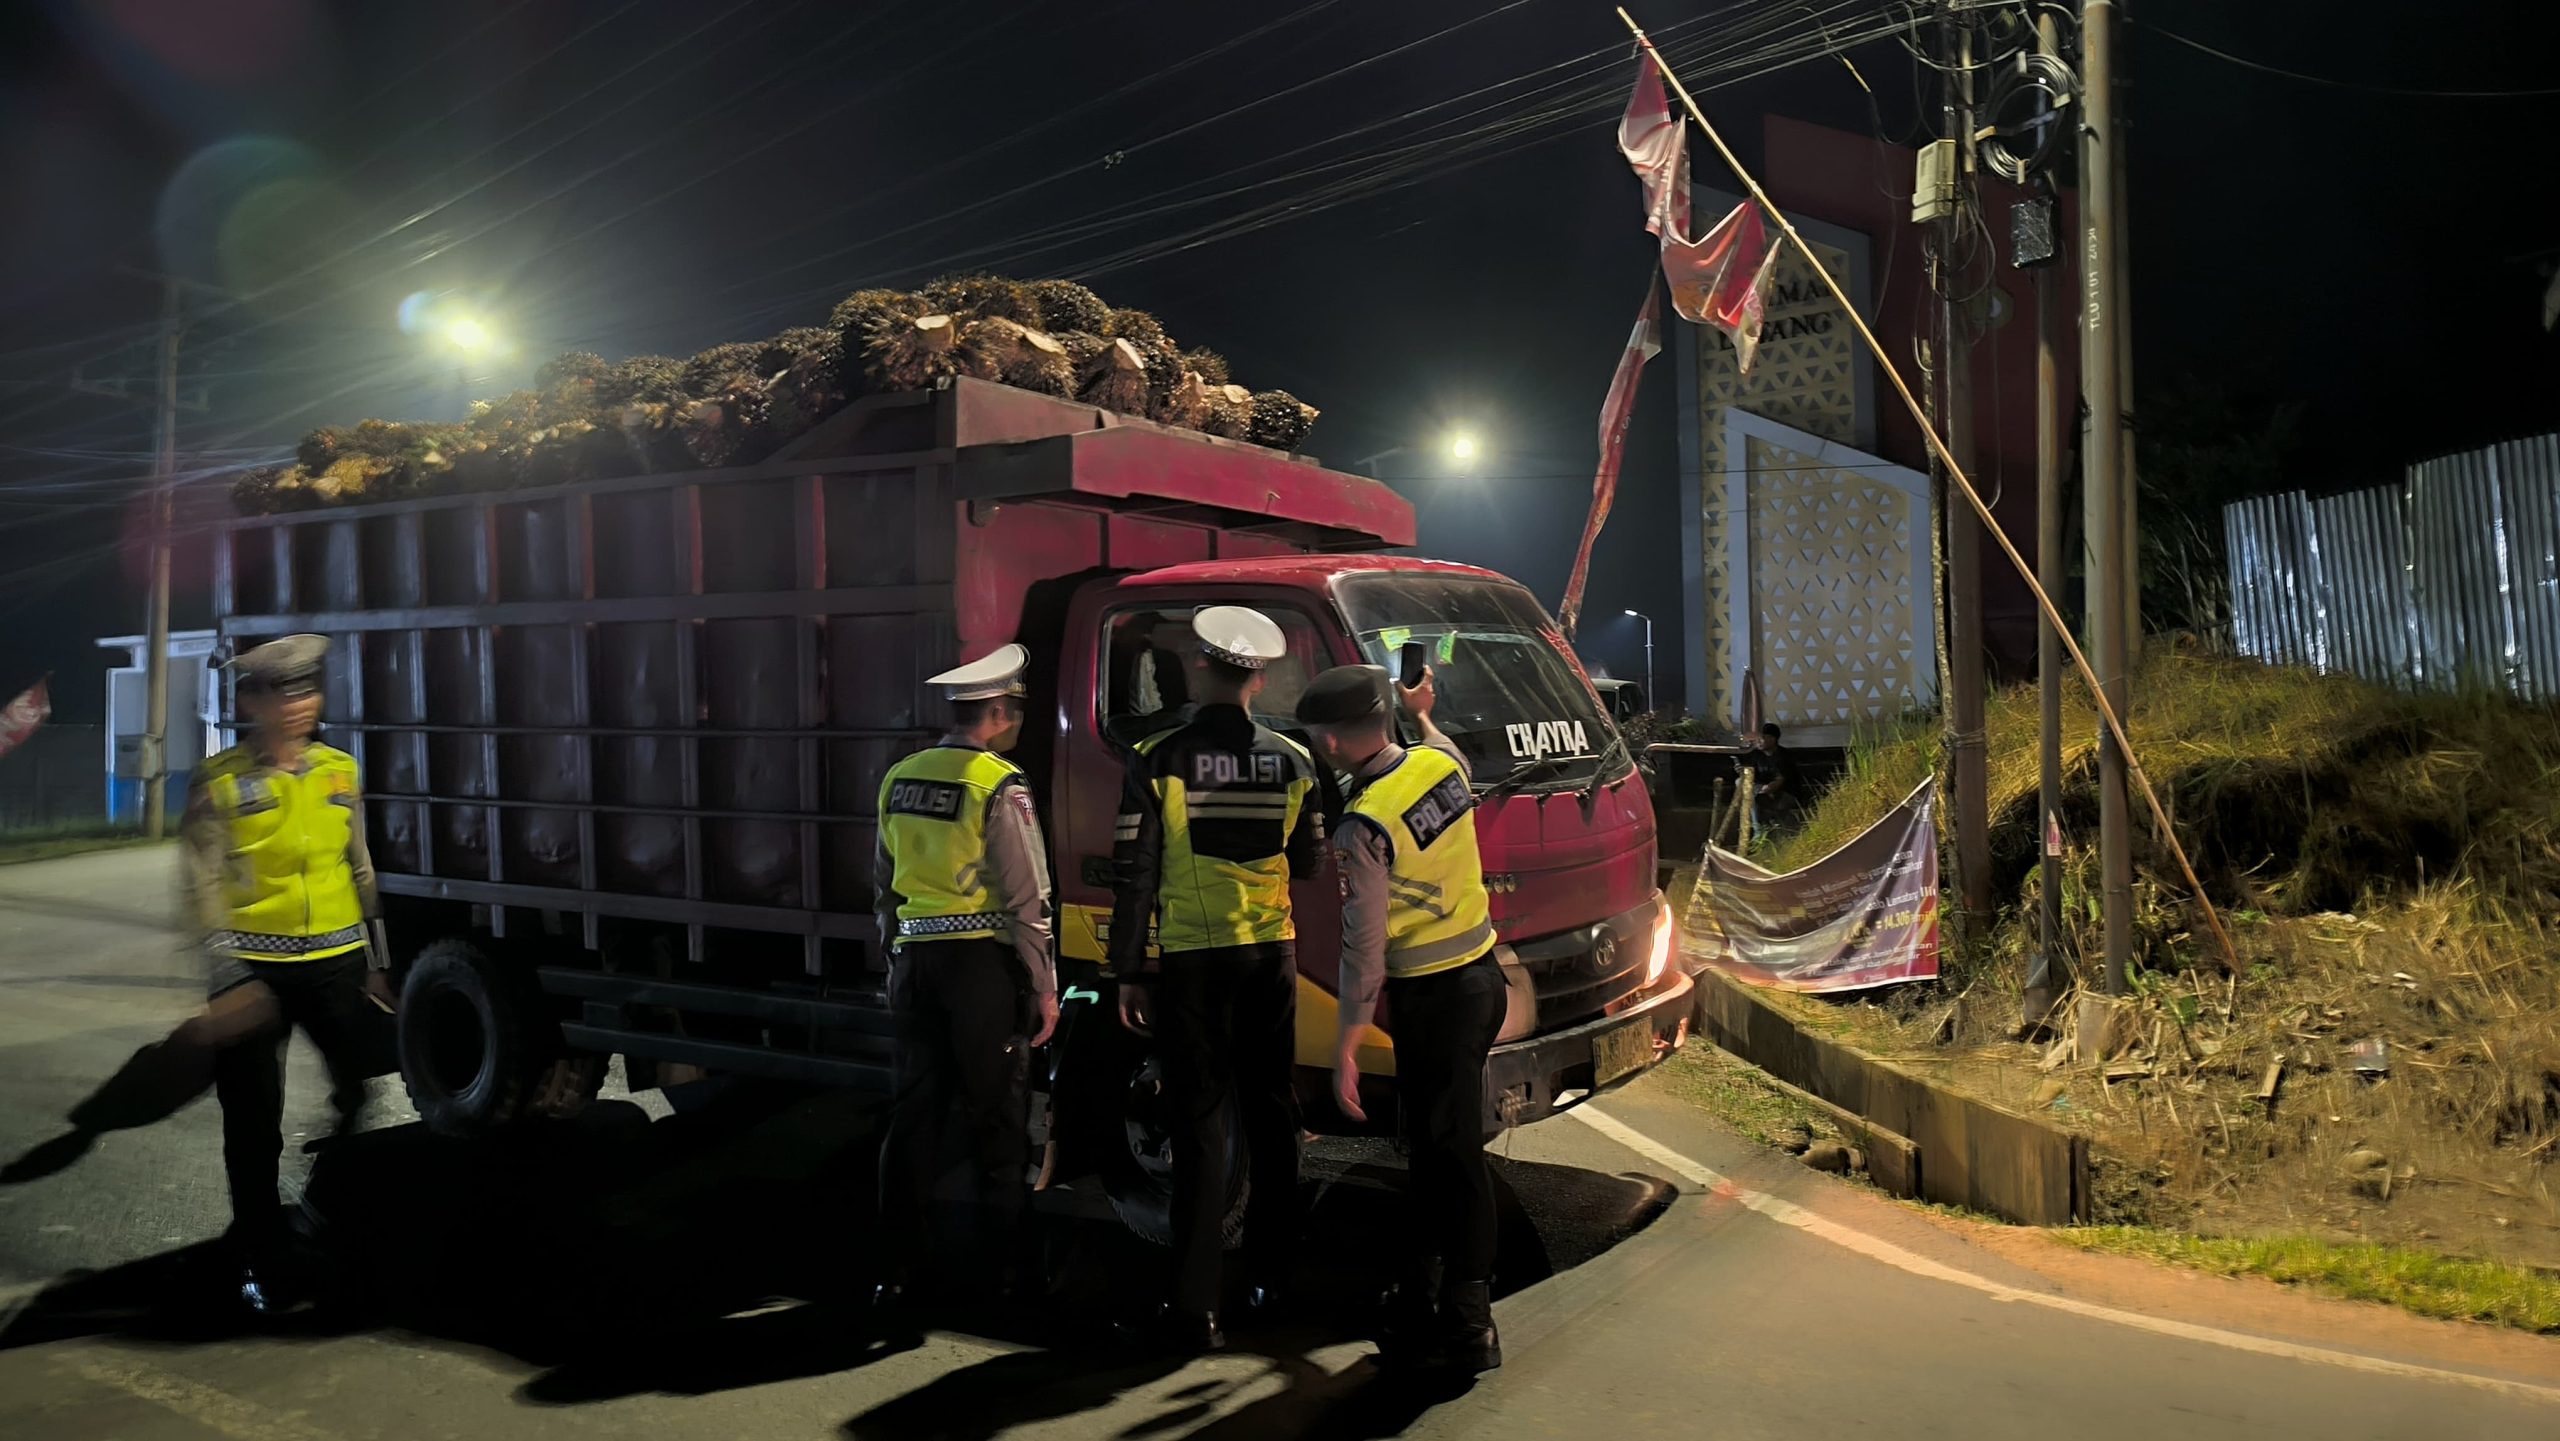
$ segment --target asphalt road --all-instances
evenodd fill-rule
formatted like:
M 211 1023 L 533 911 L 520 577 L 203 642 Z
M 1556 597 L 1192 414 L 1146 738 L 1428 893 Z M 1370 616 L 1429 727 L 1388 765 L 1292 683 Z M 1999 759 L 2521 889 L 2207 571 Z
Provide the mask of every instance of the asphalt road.
M 1465 1391 L 1417 1389 L 1368 1365 L 1358 1297 L 1393 1244 L 1392 1156 L 1329 1146 L 1314 1161 L 1307 1317 L 1240 1333 L 1233 1352 L 1178 1367 L 1127 1355 L 1103 1341 L 1108 1315 L 1142 1287 L 1151 1258 L 1103 1222 L 1060 1222 L 1064 1291 L 1045 1313 L 967 1317 L 919 1338 L 874 1339 L 856 1302 L 876 1261 L 864 1247 L 870 1115 L 848 1097 L 747 1092 L 677 1116 L 657 1097 L 607 1099 L 581 1121 L 514 1148 L 464 1148 L 428 1137 L 382 1080 L 363 1134 L 288 1155 L 288 1177 L 326 1220 L 331 1307 L 251 1328 L 224 1307 L 211 1242 L 224 1224 L 215 1104 L 205 1100 L 154 1126 L 108 1134 L 78 1157 L 44 1149 L 69 1107 L 197 1004 L 196 968 L 170 933 L 168 854 L 137 850 L 0 868 L 0 1161 L 35 1153 L 38 1177 L 0 1186 L 0 1436 L 285 1441 L 602 1434 L 678 1437 L 1587 1437 L 1591 1435 L 2186 1438 L 2560 1436 L 2560 1343 L 2054 1252 L 2030 1235 L 1952 1225 L 1879 1200 L 1737 1140 L 1649 1081 L 1506 1139 L 1502 1322 L 1510 1365 Z M 315 1135 L 325 1110 L 316 1059 L 296 1043 L 288 1130 Z

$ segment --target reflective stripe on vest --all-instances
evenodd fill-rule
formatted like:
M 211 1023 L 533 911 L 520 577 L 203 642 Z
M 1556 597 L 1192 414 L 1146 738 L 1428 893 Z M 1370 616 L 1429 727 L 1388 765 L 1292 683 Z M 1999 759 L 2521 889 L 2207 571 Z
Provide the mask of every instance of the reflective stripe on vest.
M 1474 798 L 1460 766 L 1438 750 L 1417 746 L 1388 772 L 1373 779 L 1351 802 L 1348 810 L 1379 825 L 1391 843 L 1385 964 L 1390 977 L 1411 978 L 1459 967 L 1487 953 L 1495 941 L 1472 817 Z
M 994 937 L 1010 933 L 1011 917 L 1000 910 L 985 872 L 987 814 L 997 790 L 1021 777 L 1019 769 L 997 754 L 971 747 L 944 744 L 916 753 L 894 765 L 884 778 L 878 798 L 879 833 L 893 867 L 887 883 L 902 899 L 896 915 L 901 940 L 937 940 Z
M 1293 940 L 1286 846 L 1315 790 L 1313 756 L 1288 738 L 1258 728 L 1255 748 L 1240 752 L 1209 747 L 1174 759 L 1171 772 L 1150 775 L 1163 833 L 1158 886 L 1156 943 L 1163 954 Z M 1141 756 L 1151 758 L 1180 728 L 1148 737 L 1135 747 Z
M 224 826 L 227 856 L 225 884 L 229 926 L 208 938 L 214 949 L 239 958 L 268 961 L 317 960 L 358 950 L 365 944 L 362 907 L 348 854 L 359 787 L 357 764 L 346 752 L 315 744 L 306 747 L 306 768 L 299 774 L 262 766 L 244 747 L 225 751 L 204 762 L 204 792 Z

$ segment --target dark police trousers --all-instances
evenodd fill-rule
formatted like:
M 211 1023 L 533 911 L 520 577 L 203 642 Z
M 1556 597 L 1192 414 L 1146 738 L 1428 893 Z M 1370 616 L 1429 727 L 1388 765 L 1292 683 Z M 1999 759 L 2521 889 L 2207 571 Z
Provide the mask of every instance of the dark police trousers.
M 1248 1151 L 1250 1188 L 1244 1238 L 1248 1270 L 1257 1283 L 1284 1285 L 1294 1256 L 1299 1226 L 1299 1117 L 1294 1088 L 1297 971 L 1291 942 L 1168 953 L 1152 986 L 1153 1025 L 1164 1077 L 1172 1155 L 1171 1233 L 1174 1270 L 1171 1304 L 1193 1314 L 1217 1310 L 1222 1280 L 1223 1224 L 1227 1209 L 1225 1124 L 1231 1112 Z
M 1498 962 L 1490 954 L 1461 967 L 1416 978 L 1387 980 L 1388 1024 L 1394 1047 L 1399 1111 L 1408 1149 L 1407 1210 L 1412 1229 L 1407 1260 L 1409 1281 L 1440 1271 L 1438 1295 L 1447 1298 L 1461 1286 L 1490 1282 L 1496 1247 L 1495 1197 L 1485 1144 L 1484 1068 L 1507 1011 L 1507 987 Z
M 970 939 L 908 942 L 891 961 L 889 999 L 895 1023 L 894 1098 L 880 1161 L 880 1212 L 890 1275 L 902 1281 L 925 1270 L 937 1249 L 935 1190 L 956 1165 L 961 1170 L 964 1198 L 961 1210 L 950 1217 L 976 1259 L 1000 1268 L 1018 1245 L 1026 1197 L 1027 1119 L 1030 1047 L 1026 1030 L 1027 978 L 1010 940 Z
M 317 961 L 247 961 L 256 979 L 274 994 L 282 1015 L 271 1031 L 224 1047 L 213 1055 L 213 1084 L 223 1112 L 224 1156 L 236 1237 L 254 1245 L 279 1238 L 282 1224 L 278 1190 L 285 1094 L 285 1056 L 292 1028 L 299 1026 L 319 1049 L 331 1075 L 333 1104 L 343 1117 L 362 1105 L 365 1078 L 373 1073 L 387 1019 L 364 994 L 365 954 L 359 951 Z

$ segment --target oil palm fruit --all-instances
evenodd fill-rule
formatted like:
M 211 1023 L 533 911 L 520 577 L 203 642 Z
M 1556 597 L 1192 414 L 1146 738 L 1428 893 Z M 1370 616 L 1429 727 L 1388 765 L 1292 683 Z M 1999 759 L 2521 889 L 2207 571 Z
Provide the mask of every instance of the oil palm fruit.
M 1032 282 L 1026 288 L 1039 310 L 1039 327 L 1055 336 L 1070 332 L 1100 335 L 1109 321 L 1111 310 L 1092 290 L 1077 282 L 1051 279 Z
M 1268 390 L 1253 395 L 1246 438 L 1257 444 L 1293 453 L 1304 439 L 1318 416 L 1318 411 L 1284 390 Z

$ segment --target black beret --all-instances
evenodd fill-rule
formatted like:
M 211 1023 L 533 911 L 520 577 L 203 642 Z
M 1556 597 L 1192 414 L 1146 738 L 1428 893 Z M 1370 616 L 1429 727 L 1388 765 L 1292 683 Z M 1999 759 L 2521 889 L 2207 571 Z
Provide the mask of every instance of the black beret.
M 1339 725 L 1386 713 L 1391 706 L 1387 672 L 1381 666 L 1337 666 L 1318 675 L 1303 692 L 1296 708 L 1296 718 L 1303 725 Z

